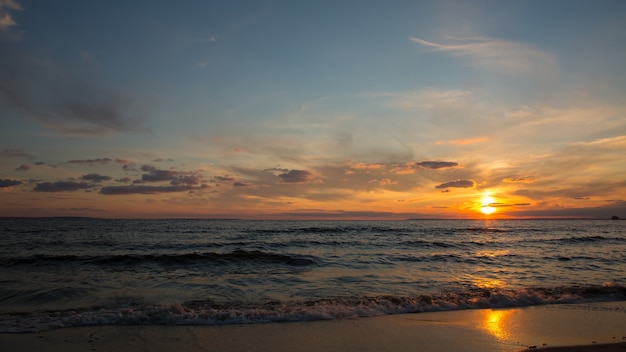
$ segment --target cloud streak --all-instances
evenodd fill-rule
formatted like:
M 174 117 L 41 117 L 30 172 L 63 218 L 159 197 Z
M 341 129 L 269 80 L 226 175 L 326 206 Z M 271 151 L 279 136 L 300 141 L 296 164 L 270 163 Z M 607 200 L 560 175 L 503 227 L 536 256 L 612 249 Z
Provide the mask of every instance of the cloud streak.
M 460 165 L 456 162 L 438 161 L 425 161 L 421 162 L 415 164 L 418 166 L 420 166 L 424 168 L 431 169 L 439 169 L 454 168 L 459 166 Z
M 0 153 L 0 157 L 17 158 L 21 158 L 31 159 L 35 158 L 31 155 L 18 149 L 4 148 Z
M 105 195 L 123 195 L 138 194 L 149 195 L 154 194 L 169 193 L 191 191 L 199 189 L 206 188 L 205 186 L 201 187 L 194 187 L 190 185 L 176 185 L 160 186 L 138 185 L 130 185 L 126 186 L 112 186 L 102 187 L 99 193 Z
M 20 185 L 23 183 L 22 181 L 9 179 L 0 179 L 0 188 L 6 188 L 15 186 Z
M 453 187 L 454 188 L 471 188 L 476 187 L 476 182 L 472 180 L 455 180 L 457 181 L 453 181 L 440 184 L 434 187 L 440 189 L 445 189 Z
M 483 37 L 451 38 L 453 43 L 438 43 L 410 36 L 409 40 L 437 52 L 443 52 L 455 57 L 461 57 L 469 59 L 471 66 L 481 69 L 520 76 L 530 74 L 554 72 L 555 64 L 553 56 L 525 44 L 517 42 Z
M 100 175 L 95 173 L 91 173 L 89 174 L 88 174 L 81 176 L 81 179 L 86 181 L 90 181 L 98 183 L 111 180 L 112 178 L 113 177 L 102 175 Z
M 59 181 L 55 182 L 45 182 L 37 183 L 34 189 L 35 192 L 48 192 L 52 193 L 61 192 L 69 192 L 94 188 L 94 185 L 87 183 L 82 182 L 66 181 Z

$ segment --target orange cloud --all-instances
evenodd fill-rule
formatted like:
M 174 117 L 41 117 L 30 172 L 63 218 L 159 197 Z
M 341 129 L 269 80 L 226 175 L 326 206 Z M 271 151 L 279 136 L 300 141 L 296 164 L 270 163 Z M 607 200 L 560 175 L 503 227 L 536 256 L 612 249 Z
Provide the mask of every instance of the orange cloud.
M 532 176 L 513 176 L 505 178 L 502 181 L 506 183 L 533 183 L 537 181 L 537 178 Z

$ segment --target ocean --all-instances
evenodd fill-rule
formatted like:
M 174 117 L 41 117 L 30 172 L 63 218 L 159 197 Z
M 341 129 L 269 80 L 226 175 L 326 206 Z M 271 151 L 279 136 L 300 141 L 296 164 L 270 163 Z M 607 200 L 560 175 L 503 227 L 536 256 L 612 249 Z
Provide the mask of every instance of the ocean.
M 187 325 L 247 324 L 364 317 L 388 314 L 626 300 L 626 221 L 604 220 L 416 220 L 394 221 L 272 221 L 228 220 L 127 220 L 76 218 L 0 218 L 0 332 L 31 332 L 64 327 L 96 325 L 135 325 L 142 324 Z

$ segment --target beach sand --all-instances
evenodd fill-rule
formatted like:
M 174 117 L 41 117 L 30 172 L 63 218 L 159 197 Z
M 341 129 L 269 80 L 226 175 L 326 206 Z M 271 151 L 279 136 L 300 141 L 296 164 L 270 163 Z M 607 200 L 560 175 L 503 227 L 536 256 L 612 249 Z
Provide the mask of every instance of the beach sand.
M 101 326 L 59 329 L 37 333 L 17 334 L 0 334 L 0 350 L 5 351 L 56 351 L 60 352 L 85 351 L 257 351 L 501 351 L 626 351 L 626 301 L 604 303 L 542 306 L 506 309 L 489 309 L 396 315 L 367 318 L 306 322 L 216 326 Z M 576 346 L 564 348 L 559 346 Z

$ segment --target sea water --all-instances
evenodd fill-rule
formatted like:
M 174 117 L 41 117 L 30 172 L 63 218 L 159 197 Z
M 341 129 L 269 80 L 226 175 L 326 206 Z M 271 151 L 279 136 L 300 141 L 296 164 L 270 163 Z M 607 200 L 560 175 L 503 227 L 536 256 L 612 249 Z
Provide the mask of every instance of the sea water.
M 626 300 L 626 221 L 602 220 L 416 220 L 394 221 L 259 221 L 237 220 L 123 220 L 76 218 L 0 218 L 0 332 L 23 332 L 70 326 L 151 324 L 196 325 L 318 320 L 417 312 L 622 300 Z

